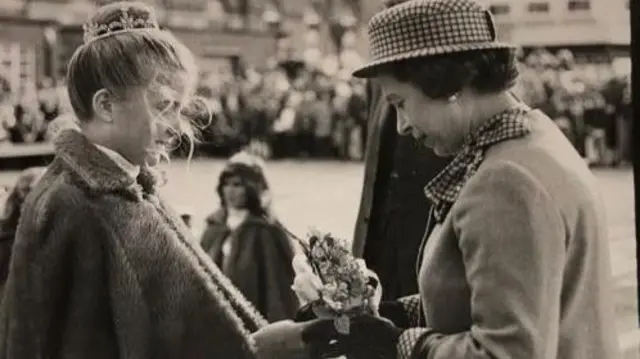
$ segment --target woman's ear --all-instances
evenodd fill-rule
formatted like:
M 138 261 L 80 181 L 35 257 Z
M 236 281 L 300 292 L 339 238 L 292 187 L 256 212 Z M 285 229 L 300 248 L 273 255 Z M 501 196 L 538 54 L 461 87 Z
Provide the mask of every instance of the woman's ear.
M 113 96 L 105 89 L 99 89 L 94 95 L 92 99 L 92 108 L 93 112 L 97 118 L 103 121 L 109 122 L 109 123 L 113 122 Z

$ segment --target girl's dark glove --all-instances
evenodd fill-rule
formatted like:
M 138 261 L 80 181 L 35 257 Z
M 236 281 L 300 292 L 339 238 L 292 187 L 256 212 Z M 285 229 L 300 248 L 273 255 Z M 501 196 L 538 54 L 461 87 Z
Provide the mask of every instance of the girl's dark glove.
M 296 323 L 289 320 L 269 324 L 252 334 L 252 337 L 255 342 L 257 351 L 256 356 L 259 359 L 319 359 L 336 357 L 342 354 L 342 350 L 337 347 L 336 341 L 339 337 L 332 320 L 316 320 L 300 323 Z
M 317 319 L 317 317 L 313 310 L 312 305 L 313 304 L 309 303 L 300 308 L 296 313 L 294 320 L 296 322 L 301 322 L 310 321 L 316 319 Z

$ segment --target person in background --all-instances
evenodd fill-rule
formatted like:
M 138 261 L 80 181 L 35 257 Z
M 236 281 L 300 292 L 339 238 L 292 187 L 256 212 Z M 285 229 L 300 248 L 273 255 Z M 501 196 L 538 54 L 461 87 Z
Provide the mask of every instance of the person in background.
M 336 150 L 337 157 L 341 160 L 349 160 L 349 143 L 351 131 L 354 126 L 354 120 L 349 115 L 348 108 L 349 100 L 351 96 L 351 88 L 346 80 L 338 80 L 334 88 L 334 95 L 332 100 L 333 114 L 333 143 Z
M 311 90 L 307 90 L 302 93 L 303 98 L 296 112 L 295 123 L 293 129 L 295 140 L 295 144 L 297 155 L 303 158 L 309 157 L 314 153 L 316 145 L 314 133 L 317 125 L 313 110 L 314 110 L 314 104 L 318 101 L 316 92 Z
M 615 128 L 611 127 L 615 124 L 610 115 L 606 111 L 607 104 L 602 94 L 596 86 L 593 84 L 587 87 L 585 92 L 582 97 L 584 110 L 583 114 L 585 129 L 585 134 L 584 138 L 585 144 L 585 157 L 589 164 L 596 165 L 608 165 L 610 157 L 607 144 L 608 135 L 615 132 Z
M 274 158 L 283 158 L 297 154 L 296 143 L 296 136 L 295 131 L 296 119 L 300 109 L 300 105 L 303 101 L 303 94 L 297 91 L 292 91 L 285 96 L 282 100 L 283 105 L 278 113 L 277 117 L 272 126 L 273 154 Z
M 18 143 L 31 143 L 43 140 L 46 132 L 46 127 L 44 121 L 44 117 L 39 108 L 39 104 L 34 90 L 27 89 L 20 95 L 20 99 L 18 103 L 14 108 L 14 112 L 15 122 L 13 126 L 9 128 L 11 142 Z
M 0 145 L 4 142 L 11 142 L 12 138 L 11 129 L 15 126 L 16 122 L 14 107 L 12 96 L 8 82 L 4 78 L 0 76 Z
M 572 126 L 573 142 L 572 144 L 577 151 L 583 158 L 587 158 L 586 141 L 588 130 L 585 122 L 584 94 L 584 90 L 569 94 L 565 100 L 568 102 L 566 116 L 570 119 Z
M 40 167 L 32 167 L 22 171 L 19 175 L 14 185 L 9 191 L 1 207 L 0 216 L 0 288 L 3 288 L 8 276 L 12 250 L 23 205 L 26 198 L 44 172 L 44 168 Z
M 427 218 L 424 214 L 428 211 L 432 203 L 424 196 L 424 187 L 447 163 L 448 159 L 435 156 L 432 150 L 423 146 L 410 136 L 397 134 L 397 111 L 385 98 L 378 84 L 369 81 L 367 85 L 368 111 L 368 124 L 367 147 L 365 157 L 365 175 L 352 248 L 354 255 L 364 258 L 369 268 L 376 272 L 384 289 L 383 299 L 390 300 L 417 292 L 417 274 L 416 269 L 420 244 L 427 224 Z M 404 2 L 396 0 L 387 2 L 388 7 Z
M 57 95 L 58 95 L 55 87 L 51 78 L 45 78 L 40 85 L 38 92 L 38 99 L 40 112 L 42 113 L 45 125 L 46 126 L 57 117 L 60 113 L 60 100 Z
M 290 264 L 293 258 L 293 247 L 286 233 L 275 219 L 271 216 L 268 202 L 263 200 L 269 187 L 261 167 L 240 161 L 230 161 L 220 174 L 216 191 L 220 201 L 220 208 L 207 217 L 205 229 L 200 242 L 203 248 L 242 293 L 265 317 L 270 322 L 286 319 L 293 319 L 299 307 L 296 297 L 290 288 L 293 283 L 294 272 Z
M 320 158 L 324 158 L 324 159 L 332 157 L 335 153 L 332 143 L 333 120 L 332 105 L 332 93 L 327 89 L 320 89 L 318 92 L 318 99 L 313 106 L 313 114 L 315 122 L 315 137 L 314 156 Z

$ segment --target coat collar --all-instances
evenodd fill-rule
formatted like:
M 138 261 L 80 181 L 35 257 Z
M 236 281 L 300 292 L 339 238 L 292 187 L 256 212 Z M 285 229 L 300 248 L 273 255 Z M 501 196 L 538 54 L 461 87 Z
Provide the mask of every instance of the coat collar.
M 71 170 L 83 185 L 95 192 L 102 193 L 123 191 L 132 193 L 137 197 L 141 198 L 143 193 L 153 194 L 160 175 L 151 168 L 143 165 L 135 179 L 132 175 L 134 172 L 129 171 L 119 164 L 113 158 L 90 142 L 82 133 L 73 129 L 62 130 L 54 142 L 55 153 Z
M 104 153 L 111 159 L 132 178 L 136 179 L 140 173 L 140 166 L 135 165 L 130 162 L 118 153 L 106 147 L 96 144 L 93 145 Z

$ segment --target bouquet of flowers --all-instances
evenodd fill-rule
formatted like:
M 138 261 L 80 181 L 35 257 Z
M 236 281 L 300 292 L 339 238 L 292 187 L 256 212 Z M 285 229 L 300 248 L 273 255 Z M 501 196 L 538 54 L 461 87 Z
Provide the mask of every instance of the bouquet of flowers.
M 349 333 L 349 317 L 365 314 L 373 314 L 372 301 L 378 284 L 376 279 L 368 276 L 366 266 L 363 260 L 357 259 L 350 253 L 346 241 L 335 237 L 328 233 L 321 233 L 317 231 L 312 231 L 307 240 L 301 243 L 309 262 L 315 273 L 320 279 L 323 285 L 320 291 L 320 299 L 312 304 L 315 313 L 320 317 L 332 317 L 338 331 L 345 335 Z

